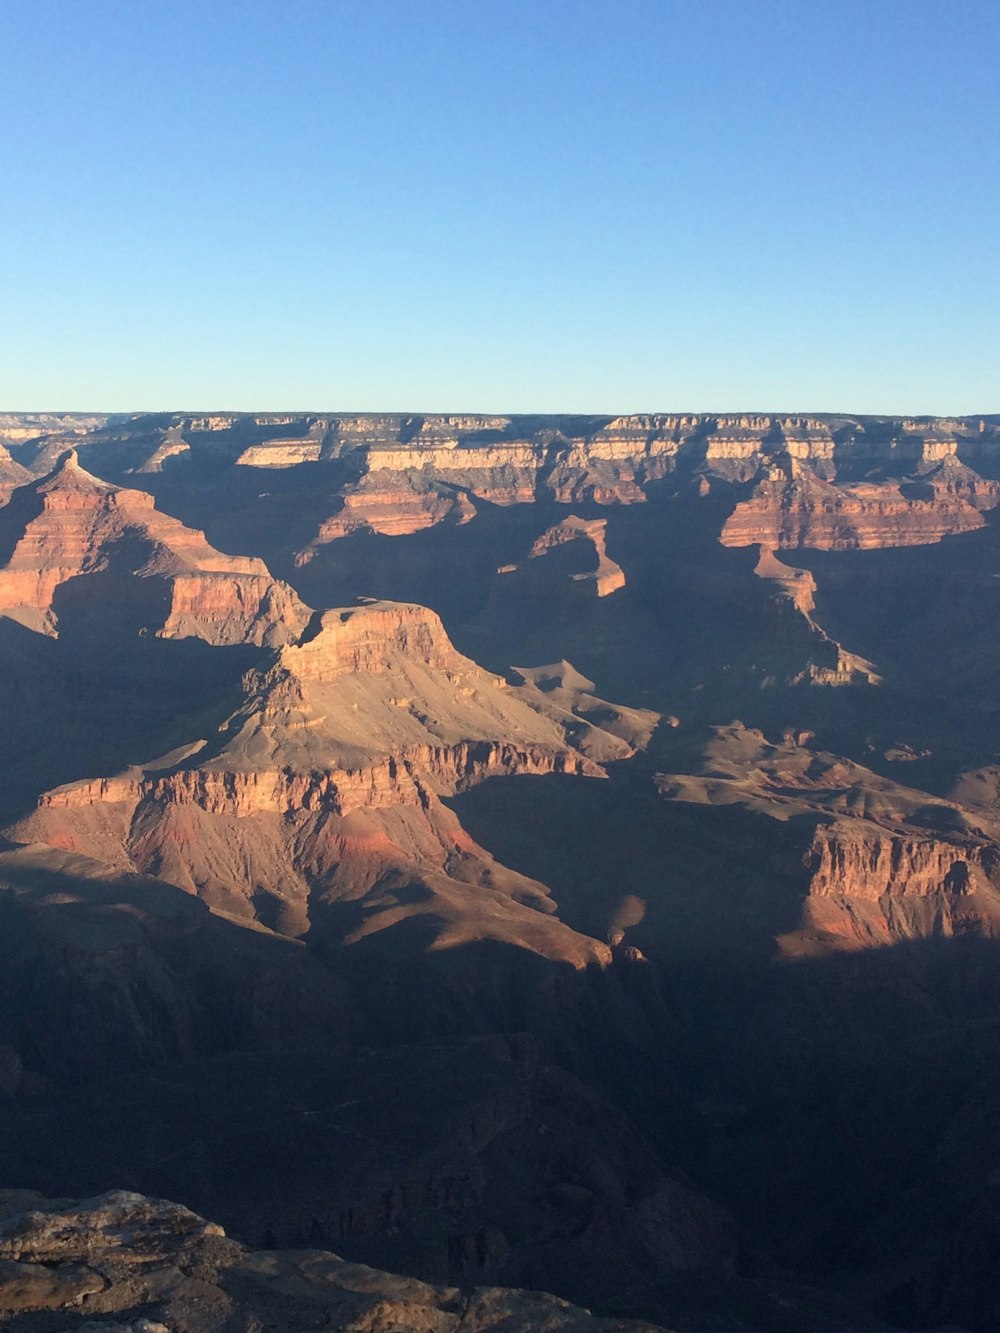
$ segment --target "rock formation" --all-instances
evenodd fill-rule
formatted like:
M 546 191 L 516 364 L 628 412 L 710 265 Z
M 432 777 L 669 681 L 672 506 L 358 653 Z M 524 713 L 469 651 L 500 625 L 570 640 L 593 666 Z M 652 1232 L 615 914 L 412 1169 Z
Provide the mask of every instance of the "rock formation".
M 0 1192 L 0 1318 L 16 1318 L 19 1329 L 32 1329 L 31 1314 L 51 1321 L 60 1310 L 73 1327 L 127 1333 L 222 1333 L 235 1327 L 265 1327 L 285 1333 L 318 1326 L 347 1333 L 386 1333 L 393 1329 L 430 1333 L 572 1333 L 654 1333 L 663 1326 L 633 1320 L 603 1319 L 546 1293 L 491 1287 L 465 1289 L 434 1285 L 352 1263 L 319 1249 L 254 1251 L 226 1237 L 224 1230 L 180 1205 L 121 1190 L 84 1200 L 47 1199 L 24 1190 Z
M 538 558 L 557 548 L 577 541 L 589 544 L 596 560 L 596 567 L 592 570 L 571 575 L 574 580 L 592 586 L 596 597 L 605 597 L 624 587 L 626 583 L 625 574 L 621 567 L 608 556 L 606 545 L 606 520 L 585 520 L 572 515 L 544 532 L 533 544 L 529 558 Z
M 423 607 L 375 603 L 327 613 L 299 644 L 284 646 L 272 667 L 247 676 L 245 700 L 212 741 L 199 741 L 148 766 L 112 777 L 74 783 L 44 795 L 35 813 L 9 830 L 13 838 L 94 857 L 122 871 L 153 874 L 201 896 L 215 908 L 295 935 L 337 921 L 338 935 L 355 941 L 417 915 L 436 920 L 435 947 L 486 937 L 503 939 L 574 964 L 608 960 L 605 948 L 561 925 L 543 885 L 503 868 L 467 835 L 441 798 L 494 775 L 561 773 L 602 777 L 601 762 L 628 757 L 649 734 L 653 718 L 601 705 L 580 681 L 554 698 L 535 688 L 512 687 L 454 651 L 437 616 Z
M 84 436 L 103 427 L 109 419 L 107 415 L 100 414 L 52 413 L 0 413 L 0 440 L 10 443 L 19 443 L 57 434 L 64 436 Z
M 793 458 L 787 470 L 776 468 L 756 488 L 751 499 L 739 503 L 723 529 L 721 539 L 725 545 L 743 546 L 757 543 L 775 550 L 808 547 L 825 550 L 854 550 L 936 543 L 946 536 L 980 529 L 984 524 L 983 511 L 994 508 L 1000 499 L 1000 483 L 985 480 L 949 454 L 931 470 L 898 482 L 860 483 L 844 486 L 828 482 Z
M 804 683 L 823 686 L 880 685 L 881 678 L 873 664 L 860 656 L 846 650 L 823 629 L 814 618 L 816 582 L 810 571 L 795 568 L 780 561 L 769 546 L 761 545 L 754 573 L 774 586 L 780 598 L 787 600 L 803 617 L 817 641 L 815 659 L 787 678 L 787 683 L 793 685 Z
M 401 478 L 390 472 L 367 473 L 360 483 L 347 489 L 343 495 L 343 507 L 322 523 L 313 543 L 298 558 L 298 563 L 308 563 L 316 547 L 358 531 L 365 530 L 387 536 L 408 535 L 447 520 L 465 524 L 475 516 L 475 507 L 464 492 L 437 481 L 425 481 L 419 472 L 408 473 Z
M 68 443 L 139 477 L 184 469 L 238 465 L 249 472 L 340 467 L 329 512 L 297 554 L 306 562 L 325 544 L 361 529 L 402 536 L 445 521 L 469 521 L 478 501 L 505 506 L 544 502 L 614 506 L 643 502 L 656 486 L 684 487 L 695 477 L 697 494 L 714 482 L 756 485 L 752 498 L 740 501 L 723 532 L 726 544 L 813 545 L 823 549 L 861 549 L 932 542 L 982 526 L 982 512 L 996 505 L 1000 435 L 993 419 L 900 419 L 840 416 L 642 415 L 619 417 L 574 417 L 220 414 L 193 418 L 166 414 L 158 417 L 0 418 L 0 436 L 17 449 L 17 462 L 44 469 Z
M 0 416 L 0 801 L 0 1181 L 78 1197 L 130 1191 L 86 1206 L 35 1202 L 0 1270 L 15 1328 L 32 1333 L 115 1323 L 237 1333 L 265 1326 L 421 1327 L 529 1327 L 591 1327 L 589 1317 L 521 1287 L 668 1327 L 834 1332 L 951 1322 L 985 1333 L 997 1326 L 991 1269 L 1000 939 L 1000 674 L 992 648 L 1000 605 L 1000 419 L 748 414 L 558 416 L 165 412 L 158 414 Z M 45 1248 L 54 1235 L 86 1234 L 83 1258 Z M 159 1248 L 160 1226 L 174 1227 L 180 1261 Z M 208 1230 L 197 1215 L 214 1218 L 252 1250 Z M 182 1199 L 193 1214 L 131 1194 Z
M 132 612 L 143 622 L 142 629 L 166 638 L 200 637 L 214 644 L 253 643 L 275 645 L 300 634 L 310 614 L 291 590 L 271 577 L 261 559 L 227 556 L 213 549 L 202 535 L 155 509 L 152 497 L 143 491 L 119 489 L 80 468 L 76 453 L 70 450 L 51 473 L 16 490 L 0 518 L 0 550 L 6 558 L 0 566 L 0 611 L 43 633 L 57 633 L 60 613 L 70 592 L 85 612 L 121 601 L 127 609 L 133 598 L 122 586 L 133 579 L 137 603 Z
M 930 835 L 924 830 L 904 827 L 899 831 L 866 821 L 848 819 L 817 828 L 809 860 L 810 882 L 802 930 L 806 940 L 816 936 L 821 947 L 843 944 L 847 948 L 877 947 L 927 937 L 948 937 L 965 932 L 1000 937 L 1000 844 L 974 835 Z M 784 944 L 794 950 L 800 941 L 788 938 Z
M 31 480 L 31 474 L 13 459 L 8 450 L 0 442 L 0 505 L 5 504 L 13 491 Z
M 736 725 L 719 729 L 704 750 L 701 773 L 658 775 L 658 790 L 667 800 L 717 806 L 736 805 L 784 824 L 811 816 L 815 831 L 802 859 L 804 898 L 799 929 L 782 934 L 778 944 L 788 955 L 885 946 L 902 941 L 967 933 L 1000 939 L 1000 825 L 991 811 L 968 809 L 892 781 L 860 765 L 813 748 L 811 738 L 788 737 L 773 745 L 761 733 Z

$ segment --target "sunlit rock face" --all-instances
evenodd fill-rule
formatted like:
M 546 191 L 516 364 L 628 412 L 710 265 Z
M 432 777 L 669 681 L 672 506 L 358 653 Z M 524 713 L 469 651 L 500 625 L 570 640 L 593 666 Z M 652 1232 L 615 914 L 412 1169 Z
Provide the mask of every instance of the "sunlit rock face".
M 948 536 L 981 529 L 985 522 L 983 515 L 1000 501 L 1000 483 L 980 477 L 948 452 L 907 481 L 835 485 L 794 459 L 787 470 L 776 467 L 757 486 L 751 498 L 738 504 L 723 528 L 720 540 L 731 547 L 757 544 L 774 549 L 810 548 L 825 550 L 875 549 L 936 543 Z
M 211 547 L 203 535 L 156 509 L 149 493 L 115 487 L 81 468 L 76 453 L 70 450 L 51 473 L 18 488 L 0 514 L 0 528 L 7 558 L 0 568 L 0 611 L 48 633 L 57 633 L 59 594 L 72 583 L 74 594 L 93 595 L 98 603 L 107 602 L 105 577 L 135 581 L 149 619 L 143 628 L 166 638 L 198 637 L 218 645 L 242 643 L 274 644 L 301 633 L 309 614 L 290 588 L 273 579 L 260 559 L 227 556 Z
M 714 484 L 756 487 L 751 497 L 734 496 L 734 512 L 722 538 L 728 544 L 810 545 L 820 549 L 866 549 L 926 543 L 982 526 L 981 514 L 997 504 L 996 474 L 1000 471 L 1000 435 L 993 419 L 761 415 L 653 414 L 612 417 L 362 414 L 331 413 L 133 417 L 0 417 L 0 439 L 15 450 L 14 463 L 37 472 L 52 468 L 59 449 L 75 443 L 85 457 L 115 458 L 117 467 L 140 478 L 234 465 L 247 474 L 293 474 L 298 467 L 328 469 L 332 481 L 329 508 L 297 555 L 306 564 L 320 547 L 359 531 L 404 537 L 442 523 L 468 523 L 479 504 L 504 507 L 540 503 L 605 506 L 642 504 L 656 487 L 688 488 L 706 495 Z
M 585 520 L 571 515 L 545 531 L 533 544 L 528 559 L 534 560 L 560 548 L 575 544 L 591 550 L 593 568 L 571 574 L 570 579 L 592 590 L 596 597 L 606 597 L 626 586 L 626 577 L 622 567 L 608 556 L 606 541 L 606 519 Z M 500 572 L 514 572 L 524 566 L 515 564 L 503 568 Z
M 385 893 L 353 930 L 359 936 L 390 927 L 413 913 L 435 914 L 441 943 L 496 937 L 577 965 L 609 960 L 608 949 L 559 923 L 545 886 L 500 865 L 468 835 L 441 799 L 494 776 L 555 774 L 604 777 L 603 760 L 627 758 L 647 739 L 653 715 L 604 708 L 616 722 L 611 731 L 573 712 L 577 698 L 593 698 L 580 686 L 555 702 L 532 686 L 512 687 L 455 651 L 437 615 L 424 607 L 395 603 L 370 603 L 324 613 L 298 643 L 284 646 L 271 666 L 246 676 L 246 699 L 222 727 L 220 740 L 200 740 L 176 755 L 114 777 L 78 782 L 43 795 L 35 812 L 10 829 L 11 837 L 93 857 L 124 871 L 153 873 L 227 911 L 301 935 L 323 914 L 325 904 L 366 899 L 392 874 L 405 883 L 423 885 L 421 895 L 397 898 Z

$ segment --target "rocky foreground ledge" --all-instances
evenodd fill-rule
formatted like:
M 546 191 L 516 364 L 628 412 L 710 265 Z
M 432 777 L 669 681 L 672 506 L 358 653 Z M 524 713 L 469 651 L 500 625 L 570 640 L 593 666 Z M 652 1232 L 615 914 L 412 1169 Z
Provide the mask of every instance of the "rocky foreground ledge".
M 664 1333 L 657 1324 L 601 1318 L 546 1293 L 490 1287 L 467 1290 L 437 1286 L 345 1261 L 334 1254 L 320 1250 L 252 1251 L 225 1236 L 223 1229 L 178 1204 L 120 1190 L 82 1201 L 50 1200 L 29 1191 L 0 1191 L 0 1324 L 19 1333 L 253 1333 L 297 1333 L 317 1329 L 355 1333 L 582 1333 Z

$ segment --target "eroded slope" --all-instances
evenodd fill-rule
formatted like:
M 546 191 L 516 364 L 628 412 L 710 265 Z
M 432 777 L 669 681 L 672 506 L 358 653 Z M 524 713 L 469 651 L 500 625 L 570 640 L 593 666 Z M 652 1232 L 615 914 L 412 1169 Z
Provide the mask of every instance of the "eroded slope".
M 279 643 L 302 632 L 309 613 L 290 589 L 272 578 L 261 559 L 227 556 L 211 547 L 204 536 L 156 509 L 149 493 L 112 486 L 84 470 L 71 450 L 48 475 L 15 490 L 0 516 L 0 611 L 39 631 L 56 634 L 60 615 L 82 617 L 108 609 L 113 620 L 117 609 L 124 624 L 139 620 L 143 631 L 174 639 L 194 635 L 216 644 Z
M 295 935 L 318 929 L 352 941 L 418 916 L 428 921 L 436 947 L 490 936 L 580 964 L 607 959 L 605 947 L 562 926 L 544 885 L 503 868 L 467 835 L 440 798 L 496 775 L 561 773 L 600 778 L 605 761 L 626 758 L 648 738 L 653 715 L 603 705 L 579 681 L 553 695 L 533 684 L 514 688 L 455 652 L 436 614 L 415 605 L 373 603 L 325 614 L 300 644 L 284 647 L 271 667 L 247 674 L 244 701 L 214 738 L 205 738 L 148 766 L 110 778 L 75 783 L 44 795 L 34 814 L 10 828 L 10 837 L 86 854 L 123 870 L 148 872 L 201 895 L 215 907 Z

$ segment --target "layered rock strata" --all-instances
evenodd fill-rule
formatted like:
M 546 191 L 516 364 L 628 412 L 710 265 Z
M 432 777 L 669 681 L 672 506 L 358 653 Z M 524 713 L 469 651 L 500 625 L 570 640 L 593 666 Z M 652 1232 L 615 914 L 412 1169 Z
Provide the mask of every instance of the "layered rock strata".
M 1000 938 L 1000 825 L 992 812 L 963 807 L 891 781 L 858 764 L 811 747 L 812 736 L 790 736 L 773 745 L 760 732 L 737 724 L 715 730 L 701 757 L 700 772 L 658 776 L 659 793 L 671 801 L 718 806 L 735 805 L 785 825 L 808 816 L 815 820 L 814 832 L 802 865 L 803 900 L 799 927 L 780 936 L 779 947 L 788 955 L 883 946 L 907 940 L 967 933 Z
M 40 843 L 97 858 L 120 870 L 151 873 L 201 896 L 217 910 L 263 923 L 286 934 L 301 934 L 339 909 L 340 934 L 355 941 L 415 915 L 436 920 L 437 947 L 489 936 L 578 964 L 606 960 L 607 949 L 560 924 L 544 885 L 503 867 L 471 839 L 441 799 L 493 775 L 559 773 L 602 777 L 604 761 L 629 757 L 649 736 L 655 715 L 603 706 L 577 682 L 552 698 L 534 686 L 512 687 L 455 652 L 437 616 L 425 608 L 397 603 L 373 603 L 325 614 L 299 644 L 284 647 L 270 668 L 247 675 L 245 700 L 214 740 L 204 740 L 144 768 L 56 789 L 42 798 L 35 812 L 9 830 L 15 841 Z
M 311 613 L 288 587 L 272 578 L 261 559 L 225 555 L 211 547 L 203 535 L 156 509 L 149 493 L 115 487 L 86 472 L 71 450 L 50 474 L 15 491 L 0 517 L 0 611 L 48 635 L 58 633 L 59 609 L 70 592 L 86 606 L 115 608 L 99 576 L 115 580 L 116 599 L 128 604 L 132 599 L 122 596 L 121 580 L 132 581 L 139 597 L 138 618 L 147 620 L 144 629 L 165 638 L 200 637 L 214 644 L 250 643 L 275 645 L 300 635 Z
M 1000 502 L 1000 483 L 985 480 L 949 454 L 930 469 L 898 483 L 858 483 L 847 486 L 832 484 L 793 458 L 787 469 L 776 466 L 756 488 L 752 497 L 738 504 L 723 528 L 721 539 L 726 546 L 760 545 L 780 550 L 804 547 L 826 550 L 858 550 L 937 543 L 944 537 L 981 528 L 986 521 L 982 515 Z
M 401 478 L 391 473 L 383 471 L 368 474 L 360 483 L 346 489 L 342 496 L 342 507 L 321 525 L 314 541 L 298 558 L 298 564 L 308 563 L 316 547 L 358 531 L 368 531 L 387 536 L 409 535 L 447 520 L 465 524 L 475 516 L 476 508 L 466 494 L 441 482 L 425 481 L 419 473 L 407 473 Z
M 878 947 L 909 940 L 972 933 L 994 938 L 1000 936 L 1000 845 L 975 835 L 932 835 L 913 827 L 900 832 L 859 820 L 839 820 L 817 828 L 807 863 L 811 878 L 800 937 L 791 937 L 784 943 L 791 952 L 808 951 L 815 935 L 821 946 Z
M 833 416 L 651 414 L 615 417 L 361 414 L 218 414 L 198 417 L 167 414 L 152 418 L 0 418 L 19 463 L 44 465 L 62 440 L 76 442 L 100 471 L 102 460 L 140 475 L 225 462 L 256 470 L 343 463 L 349 475 L 336 483 L 330 513 L 300 553 L 304 560 L 325 543 L 363 528 L 400 536 L 443 521 L 471 518 L 477 500 L 504 507 L 544 500 L 567 504 L 619 505 L 642 502 L 663 479 L 703 495 L 714 482 L 757 485 L 754 496 L 739 505 L 724 534 L 726 544 L 761 542 L 776 548 L 810 544 L 834 550 L 920 544 L 982 526 L 981 513 L 997 504 L 996 484 L 989 479 L 1000 472 L 1000 427 L 994 418 L 901 418 Z
M 0 413 L 0 440 L 10 443 L 16 443 L 33 440 L 48 435 L 56 434 L 84 436 L 93 431 L 101 429 L 110 418 L 105 414 L 47 413 Z

